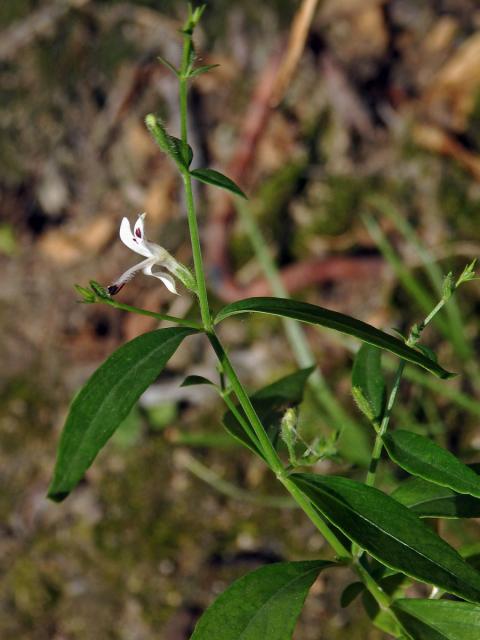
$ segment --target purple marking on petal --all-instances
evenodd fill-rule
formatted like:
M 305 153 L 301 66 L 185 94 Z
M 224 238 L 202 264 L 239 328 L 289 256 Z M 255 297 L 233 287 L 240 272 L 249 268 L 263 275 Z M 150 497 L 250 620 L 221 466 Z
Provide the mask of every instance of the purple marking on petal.
M 140 228 L 138 226 L 135 230 L 135 235 L 139 238 L 141 239 L 142 237 L 142 233 Z

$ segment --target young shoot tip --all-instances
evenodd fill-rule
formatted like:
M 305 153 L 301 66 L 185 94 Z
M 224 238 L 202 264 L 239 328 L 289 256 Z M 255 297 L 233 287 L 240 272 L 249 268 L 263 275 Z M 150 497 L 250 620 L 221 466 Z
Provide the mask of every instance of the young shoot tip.
M 459 277 L 455 285 L 457 287 L 466 282 L 478 279 L 476 276 L 475 268 L 476 266 L 477 260 L 476 258 L 466 265 L 463 271 Z

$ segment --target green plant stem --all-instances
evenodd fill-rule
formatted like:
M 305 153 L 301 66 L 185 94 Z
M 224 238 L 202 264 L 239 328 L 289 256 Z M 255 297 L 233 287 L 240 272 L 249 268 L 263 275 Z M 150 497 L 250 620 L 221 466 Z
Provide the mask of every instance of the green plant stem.
M 204 328 L 208 333 L 212 328 L 212 321 L 209 307 L 203 263 L 199 234 L 194 202 L 190 172 L 186 168 L 181 171 L 185 189 L 187 213 L 197 287 L 197 294 L 199 299 L 201 316 Z M 188 109 L 187 96 L 188 72 L 192 43 L 192 37 L 191 33 L 184 33 L 184 42 L 181 66 L 179 79 L 180 123 L 181 129 L 181 139 L 184 146 L 188 147 Z
M 251 402 L 249 397 L 239 379 L 223 346 L 215 333 L 212 331 L 207 334 L 210 342 L 221 364 L 223 370 L 228 378 L 232 388 L 254 432 L 256 442 L 258 442 L 259 448 L 272 471 L 278 476 L 284 474 L 284 467 L 263 426 Z
M 260 444 L 256 435 L 249 423 L 244 418 L 230 398 L 228 393 L 221 392 L 220 394 L 223 400 L 227 407 L 238 422 L 249 436 L 253 443 L 260 449 Z
M 212 330 L 212 322 L 207 292 L 203 264 L 199 235 L 192 189 L 190 174 L 185 170 L 182 174 L 185 190 L 188 221 L 191 240 L 192 250 L 197 288 L 197 293 L 200 305 L 200 311 L 204 329 L 208 332 Z
M 374 486 L 376 477 L 376 473 L 383 449 L 383 437 L 386 433 L 388 428 L 391 414 L 398 392 L 405 365 L 405 361 L 401 361 L 398 366 L 391 392 L 389 396 L 384 416 L 376 436 L 374 446 L 372 452 L 370 464 L 366 479 L 366 484 L 370 486 Z M 412 329 L 407 340 L 407 345 L 413 347 L 417 344 L 423 331 L 430 322 L 434 319 L 436 315 L 443 307 L 446 303 L 448 299 L 442 298 L 436 305 L 419 326 Z
M 390 604 L 389 598 L 373 578 L 362 566 L 356 557 L 352 562 L 352 555 L 329 528 L 310 501 L 287 476 L 279 479 L 325 539 L 335 551 L 339 560 L 349 563 L 382 609 L 388 608 Z
M 376 435 L 369 468 L 366 479 L 366 484 L 369 486 L 374 486 L 378 464 L 383 450 L 383 437 L 387 431 L 393 406 L 395 402 L 400 384 L 401 379 L 405 365 L 404 361 L 401 361 L 397 369 L 393 385 L 387 404 L 384 416 L 379 429 Z
M 329 388 L 318 366 L 307 381 L 313 391 L 318 402 L 325 410 L 336 429 L 347 434 L 350 445 L 349 449 L 353 450 L 356 462 L 366 464 L 368 460 L 367 440 L 363 435 L 360 425 L 352 419 L 342 408 Z M 270 285 L 273 294 L 278 297 L 288 299 L 289 295 L 282 282 L 276 265 L 267 247 L 262 233 L 248 204 L 240 201 L 235 204 L 250 241 L 260 264 Z M 305 368 L 317 364 L 315 357 L 306 338 L 304 331 L 295 320 L 284 318 L 282 321 L 288 341 L 299 366 Z
M 279 477 L 280 481 L 291 495 L 304 512 L 310 519 L 317 529 L 334 550 L 339 560 L 348 561 L 351 557 L 351 555 L 341 542 L 331 530 L 314 507 L 308 497 L 285 475 Z
M 391 601 L 389 597 L 377 583 L 367 570 L 363 567 L 359 559 L 355 559 L 352 565 L 355 571 L 382 609 L 387 609 L 390 607 Z
M 127 311 L 154 318 L 160 321 L 166 321 L 190 328 L 193 328 L 202 331 L 203 329 L 203 325 L 191 321 L 176 317 L 147 310 L 119 302 L 115 300 L 111 299 L 97 297 L 96 302 L 108 305 L 117 309 Z
M 187 113 L 188 109 L 187 92 L 187 80 L 183 78 L 180 78 L 179 86 L 180 108 L 180 116 L 181 138 L 185 145 L 188 136 L 187 127 Z
M 192 35 L 189 33 L 184 33 L 183 40 L 183 47 L 181 64 L 179 78 L 179 91 L 180 113 L 181 140 L 185 146 L 187 144 L 188 134 L 188 104 L 187 100 L 188 82 L 188 70 L 191 53 L 192 41 Z
M 340 558 L 349 558 L 349 553 L 323 520 L 309 500 L 288 477 L 281 461 L 278 456 L 261 423 L 249 398 L 237 376 L 235 371 L 226 353 L 217 336 L 212 332 L 208 336 L 214 350 L 221 363 L 223 370 L 227 376 L 234 392 L 254 431 L 268 465 L 299 505 L 309 517 Z
M 237 398 L 254 431 L 265 459 L 271 469 L 303 510 L 309 517 L 340 558 L 349 558 L 349 553 L 314 508 L 309 500 L 288 477 L 281 461 L 266 433 L 262 424 L 227 355 L 216 334 L 212 332 L 207 335 Z

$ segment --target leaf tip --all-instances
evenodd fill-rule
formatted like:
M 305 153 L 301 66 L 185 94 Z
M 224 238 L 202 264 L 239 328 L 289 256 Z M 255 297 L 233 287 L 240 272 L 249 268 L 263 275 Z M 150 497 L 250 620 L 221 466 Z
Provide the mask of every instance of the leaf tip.
M 58 503 L 59 503 L 66 499 L 70 493 L 70 491 L 60 490 L 56 490 L 54 486 L 51 486 L 48 491 L 46 497 L 53 502 Z
M 445 370 L 444 369 L 440 375 L 441 378 L 447 380 L 447 379 L 451 379 L 457 377 L 459 374 L 456 372 L 450 372 Z

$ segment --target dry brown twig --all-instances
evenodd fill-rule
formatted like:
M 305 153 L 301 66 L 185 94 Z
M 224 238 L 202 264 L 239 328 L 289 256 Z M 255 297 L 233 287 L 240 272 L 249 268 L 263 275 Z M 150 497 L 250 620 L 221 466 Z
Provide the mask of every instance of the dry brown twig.
M 270 105 L 273 109 L 281 102 L 291 82 L 304 50 L 305 45 L 314 15 L 318 4 L 318 0 L 303 0 L 302 4 L 296 15 L 291 28 L 287 50 L 282 62 L 275 81 L 270 101 Z

